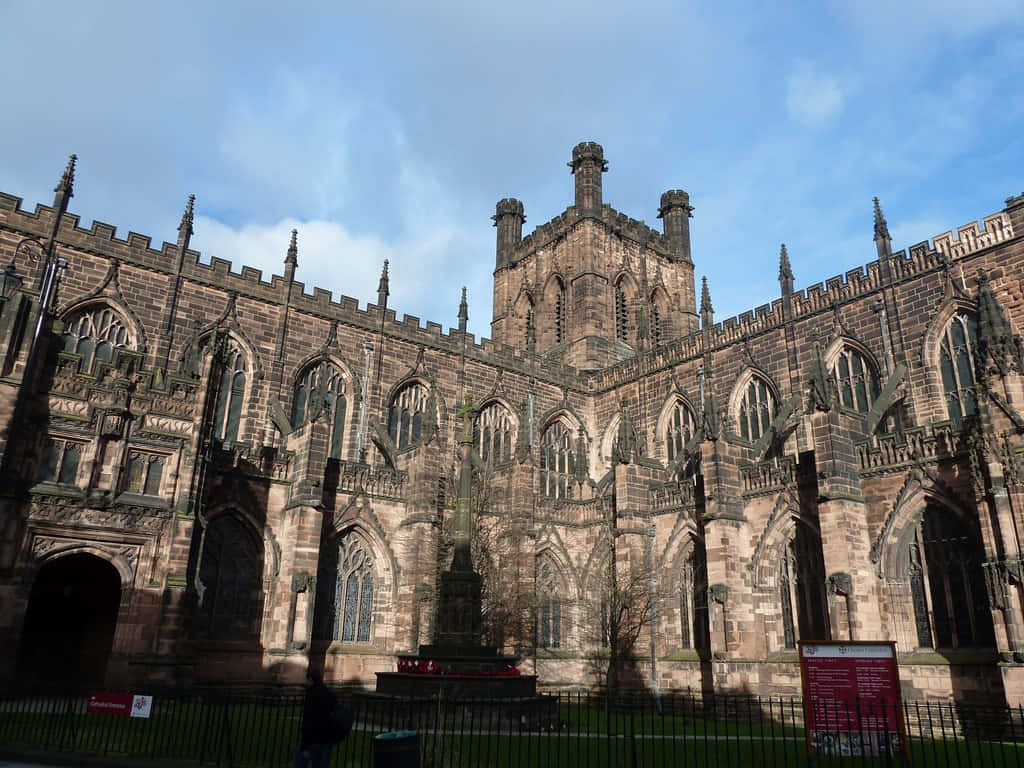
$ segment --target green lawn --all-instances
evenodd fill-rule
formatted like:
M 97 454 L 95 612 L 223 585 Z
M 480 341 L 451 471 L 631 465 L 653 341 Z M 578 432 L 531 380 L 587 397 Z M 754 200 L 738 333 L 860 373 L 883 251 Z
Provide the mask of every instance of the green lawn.
M 347 741 L 334 750 L 333 768 L 372 767 L 372 736 L 389 729 L 419 726 L 423 767 L 492 766 L 577 766 L 598 768 L 718 765 L 727 766 L 809 766 L 802 729 L 793 723 L 793 713 L 754 709 L 730 708 L 727 720 L 694 717 L 694 713 L 636 714 L 575 703 L 559 708 L 554 732 L 522 731 L 506 722 L 474 722 L 464 711 L 442 718 L 448 732 L 435 728 L 437 709 L 422 709 L 417 723 L 409 709 L 365 712 Z M 191 764 L 251 766 L 288 766 L 299 737 L 300 704 L 257 699 L 246 704 L 223 704 L 192 700 L 157 699 L 150 720 L 86 714 L 81 706 L 72 712 L 64 701 L 37 701 L 32 711 L 13 711 L 0 705 L 0 748 L 128 757 Z M 910 738 L 914 766 L 1018 766 L 1024 764 L 1024 747 L 998 742 L 958 742 Z M 834 758 L 818 758 L 813 765 L 886 765 L 885 758 Z M 385 718 L 396 711 L 398 720 Z

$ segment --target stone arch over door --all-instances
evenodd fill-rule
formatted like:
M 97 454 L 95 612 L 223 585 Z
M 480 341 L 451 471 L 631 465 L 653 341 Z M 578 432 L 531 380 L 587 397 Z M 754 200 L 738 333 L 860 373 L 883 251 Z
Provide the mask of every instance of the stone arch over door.
M 33 581 L 21 635 L 17 669 L 19 683 L 33 690 L 79 690 L 103 685 L 122 609 L 123 596 L 131 585 L 132 570 L 117 557 L 95 547 L 73 546 L 43 556 Z

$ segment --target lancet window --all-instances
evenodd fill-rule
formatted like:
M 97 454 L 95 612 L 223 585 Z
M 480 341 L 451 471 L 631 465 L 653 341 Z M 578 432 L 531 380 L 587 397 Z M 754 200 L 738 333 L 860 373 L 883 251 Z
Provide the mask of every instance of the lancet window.
M 683 562 L 680 578 L 679 606 L 680 610 L 680 646 L 685 649 L 705 650 L 710 648 L 710 630 L 708 608 L 706 559 L 704 547 L 700 542 L 694 541 Z
M 505 406 L 496 401 L 485 406 L 477 416 L 476 429 L 476 445 L 478 454 L 485 463 L 496 464 L 509 461 L 512 457 L 513 443 L 513 424 L 511 415 Z
M 915 530 L 907 554 L 908 572 L 919 647 L 947 648 L 994 647 L 994 632 L 982 565 L 984 555 L 977 523 L 957 516 L 941 508 L 928 506 Z
M 345 425 L 347 411 L 346 383 L 344 374 L 336 367 L 328 363 L 324 363 L 306 370 L 295 389 L 292 416 L 292 425 L 297 428 L 305 424 L 312 418 L 326 418 L 330 428 L 329 447 L 329 458 L 339 459 L 343 456 Z
M 91 371 L 96 360 L 112 361 L 115 348 L 129 346 L 129 335 L 125 324 L 119 315 L 110 307 L 94 307 L 72 318 L 66 323 L 64 335 L 64 350 L 82 356 L 80 370 L 87 373 Z
M 566 291 L 564 285 L 558 279 L 555 300 L 554 325 L 555 337 L 555 343 L 558 344 L 565 342 L 566 332 Z
M 542 562 L 538 572 L 538 646 L 544 648 L 559 648 L 561 644 L 562 606 L 562 599 L 560 595 L 559 582 L 555 575 L 555 571 L 549 562 Z
M 692 412 L 681 400 L 677 400 L 671 412 L 666 430 L 666 448 L 669 461 L 674 461 L 681 453 L 683 448 L 694 435 L 695 427 L 695 420 Z
M 246 363 L 244 355 L 238 347 L 229 343 L 224 353 L 217 403 L 214 420 L 214 433 L 217 438 L 227 443 L 232 443 L 238 440 L 238 436 L 246 384 Z
M 615 287 L 615 327 L 616 339 L 624 342 L 628 342 L 628 308 L 626 292 L 625 293 L 623 282 L 619 281 Z
M 550 498 L 572 498 L 573 492 L 575 461 L 573 450 L 572 437 L 568 428 L 557 420 L 546 429 L 541 439 L 540 454 L 541 494 Z
M 957 312 L 944 330 L 940 342 L 939 359 L 943 390 L 949 417 L 958 426 L 965 417 L 973 416 L 977 411 L 977 395 L 974 374 L 974 358 L 977 342 L 977 320 L 975 316 L 966 312 Z
M 784 647 L 795 648 L 797 640 L 810 641 L 825 641 L 829 639 L 828 610 L 825 593 L 825 576 L 821 542 L 817 532 L 807 525 L 798 522 L 783 551 L 779 566 L 779 584 Z
M 420 382 L 413 382 L 403 388 L 393 397 L 388 416 L 388 428 L 390 437 L 400 451 L 416 446 L 420 440 L 429 397 L 428 389 Z
M 360 537 L 351 533 L 342 537 L 337 546 L 328 548 L 320 564 L 320 570 L 317 582 L 315 634 L 318 639 L 351 643 L 366 643 L 371 642 L 375 588 L 373 569 L 373 560 L 366 545 Z
M 739 405 L 737 418 L 740 434 L 743 439 L 751 441 L 756 441 L 766 432 L 771 423 L 775 410 L 775 401 L 770 387 L 764 379 L 755 375 L 750 380 L 745 389 Z
M 864 413 L 868 412 L 879 393 L 879 382 L 877 374 L 867 358 L 858 349 L 848 346 L 843 348 L 832 368 L 832 374 L 840 406 Z
M 258 636 L 261 607 L 262 548 L 243 524 L 231 515 L 223 515 L 211 521 L 205 533 L 200 578 L 203 588 L 198 614 L 198 627 L 200 636 L 217 640 L 252 638 Z

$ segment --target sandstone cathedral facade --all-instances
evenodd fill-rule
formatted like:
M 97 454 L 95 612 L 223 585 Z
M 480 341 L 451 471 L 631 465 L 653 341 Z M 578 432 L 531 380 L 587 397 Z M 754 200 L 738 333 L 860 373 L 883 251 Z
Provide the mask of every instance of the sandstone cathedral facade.
M 576 200 L 561 214 L 523 237 L 524 207 L 514 198 L 497 203 L 491 340 L 470 336 L 464 292 L 455 329 L 397 314 L 388 305 L 389 277 L 385 263 L 375 305 L 305 287 L 296 277 L 302 239 L 282 244 L 283 276 L 263 274 L 191 251 L 193 200 L 188 202 L 175 242 L 154 249 L 149 239 L 96 221 L 87 229 L 67 210 L 75 171 L 72 158 L 51 206 L 24 210 L 18 198 L 0 194 L 0 303 L 0 680 L 5 684 L 269 684 L 299 680 L 307 664 L 322 664 L 330 681 L 364 684 L 437 635 L 437 577 L 451 559 L 459 433 L 473 421 L 472 560 L 483 581 L 482 641 L 512 652 L 548 688 L 604 685 L 609 656 L 624 658 L 620 683 L 661 689 L 797 693 L 799 640 L 893 640 L 907 695 L 1024 702 L 1024 568 L 1021 556 L 1024 468 L 1024 195 L 986 218 L 896 252 L 876 199 L 872 262 L 799 291 L 784 246 L 778 262 L 778 299 L 738 317 L 716 322 L 706 280 L 698 294 L 689 234 L 692 210 L 686 191 L 670 190 L 660 198 L 661 232 L 615 210 L 602 200 L 603 149 L 587 141 L 571 152 Z

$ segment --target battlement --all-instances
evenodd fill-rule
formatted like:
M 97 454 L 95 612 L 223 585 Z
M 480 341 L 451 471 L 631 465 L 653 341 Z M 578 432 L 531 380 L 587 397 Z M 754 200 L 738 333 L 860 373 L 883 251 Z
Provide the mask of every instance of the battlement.
M 390 336 L 427 347 L 453 352 L 464 350 L 469 357 L 509 368 L 528 371 L 531 375 L 578 389 L 579 383 L 571 369 L 545 363 L 536 355 L 517 351 L 512 347 L 450 328 L 446 332 L 441 324 L 404 313 L 399 321 L 394 309 L 384 309 L 384 331 Z M 116 260 L 169 275 L 173 273 L 177 260 L 177 245 L 165 241 L 159 249 L 153 249 L 151 237 L 132 232 L 124 239 L 118 239 L 116 226 L 97 221 L 84 229 L 76 215 L 67 213 L 62 220 L 57 242 L 63 247 Z M 244 265 L 237 271 L 232 261 L 214 255 L 205 263 L 201 251 L 187 249 L 181 275 L 187 280 L 274 305 L 283 305 L 287 299 L 288 282 L 282 275 L 274 274 L 266 281 L 262 270 Z M 291 307 L 298 312 L 341 322 L 376 333 L 381 329 L 381 308 L 370 302 L 361 307 L 358 299 L 343 295 L 336 299 L 331 291 L 318 287 L 307 290 L 306 284 L 297 280 L 292 283 Z M 40 204 L 32 211 L 23 210 L 21 198 L 0 193 L 0 228 L 13 230 L 19 234 L 43 238 L 52 215 L 52 208 Z
M 539 225 L 515 246 L 512 264 L 566 236 L 578 222 L 588 218 L 596 218 L 618 236 L 639 243 L 645 244 L 660 255 L 670 257 L 670 247 L 663 234 L 652 228 L 644 222 L 632 218 L 606 204 L 601 207 L 599 218 L 574 207 L 570 207 L 549 221 Z

